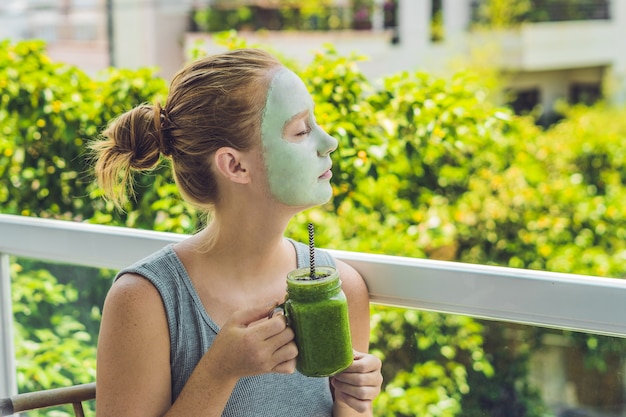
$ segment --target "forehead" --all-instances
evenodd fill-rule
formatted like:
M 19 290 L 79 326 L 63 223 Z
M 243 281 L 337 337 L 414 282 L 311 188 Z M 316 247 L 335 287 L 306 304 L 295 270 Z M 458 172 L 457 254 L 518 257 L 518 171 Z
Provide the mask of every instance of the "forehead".
M 283 116 L 294 115 L 308 109 L 313 108 L 313 101 L 306 87 L 300 78 L 289 69 L 283 68 L 275 74 L 270 84 L 267 96 L 265 110 L 266 115 L 271 112 L 280 112 Z

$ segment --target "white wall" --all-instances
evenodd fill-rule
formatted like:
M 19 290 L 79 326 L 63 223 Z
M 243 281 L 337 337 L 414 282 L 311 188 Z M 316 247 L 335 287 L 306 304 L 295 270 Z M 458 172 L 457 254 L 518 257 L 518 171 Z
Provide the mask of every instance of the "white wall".
M 116 66 L 134 69 L 141 67 L 152 66 L 158 67 L 160 75 L 169 79 L 184 63 L 184 41 L 188 15 L 191 5 L 191 0 L 182 0 L 175 2 L 166 2 L 155 0 L 113 0 L 113 34 L 114 40 L 113 55 L 113 61 Z
M 12 38 L 16 38 L 20 39 L 26 37 L 28 30 L 26 16 L 25 12 L 26 4 L 25 0 L 4 0 L 0 2 L 0 39 Z
M 613 18 L 613 24 L 614 30 L 613 37 L 610 43 L 615 49 L 615 55 L 613 63 L 610 69 L 609 80 L 611 91 L 607 91 L 611 100 L 616 103 L 626 104 L 626 42 L 623 41 L 626 40 L 626 1 L 622 0 L 616 0 L 611 2 L 612 7 L 611 11 Z

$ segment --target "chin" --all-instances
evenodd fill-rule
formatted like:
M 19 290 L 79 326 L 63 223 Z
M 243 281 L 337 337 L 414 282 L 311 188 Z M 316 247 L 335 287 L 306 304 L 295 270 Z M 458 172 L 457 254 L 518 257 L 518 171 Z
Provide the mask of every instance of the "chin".
M 328 183 L 328 188 L 313 190 L 318 192 L 307 195 L 303 195 L 303 193 L 292 193 L 289 195 L 274 195 L 275 198 L 282 203 L 291 207 L 296 207 L 302 209 L 304 209 L 322 205 L 328 203 L 333 197 L 332 187 Z
M 327 203 L 331 200 L 329 197 L 328 199 L 316 201 L 314 202 L 304 202 L 300 204 L 289 204 L 289 206 L 297 208 L 301 210 L 303 210 L 315 207 L 321 206 Z
M 319 198 L 317 198 L 313 201 L 312 199 L 311 203 L 311 207 L 313 207 L 323 205 L 327 203 L 331 200 L 333 196 L 332 194 L 332 190 L 329 190 L 329 192 L 319 196 Z

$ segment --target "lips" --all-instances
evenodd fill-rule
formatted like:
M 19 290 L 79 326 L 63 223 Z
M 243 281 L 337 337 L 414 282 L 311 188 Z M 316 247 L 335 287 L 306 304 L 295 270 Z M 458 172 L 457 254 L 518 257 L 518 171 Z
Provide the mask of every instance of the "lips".
M 328 167 L 326 171 L 322 172 L 324 173 L 318 177 L 319 180 L 323 180 L 330 179 L 332 176 L 332 170 L 331 172 L 332 165 Z

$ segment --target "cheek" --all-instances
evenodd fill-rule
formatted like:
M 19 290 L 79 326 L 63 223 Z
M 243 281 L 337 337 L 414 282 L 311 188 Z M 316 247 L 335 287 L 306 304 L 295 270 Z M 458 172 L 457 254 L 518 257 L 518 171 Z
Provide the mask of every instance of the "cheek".
M 314 163 L 317 155 L 304 145 L 296 145 L 283 143 L 283 150 L 288 148 L 290 152 L 281 152 L 279 157 L 268 148 L 267 161 L 268 181 L 272 195 L 283 203 L 296 206 L 303 205 L 315 205 L 327 202 L 332 192 L 329 183 L 322 183 L 318 182 L 319 170 L 318 164 Z
M 303 163 L 306 155 L 302 146 L 303 145 L 293 144 L 281 139 L 277 139 L 265 144 L 265 155 L 266 165 L 269 171 L 279 171 L 284 174 L 287 174 L 289 169 Z
M 267 161 L 267 168 L 270 181 L 283 183 L 301 181 L 306 178 L 310 178 L 315 172 L 315 165 L 307 153 L 306 149 L 302 146 L 284 143 L 276 146 L 281 151 L 276 151 L 276 149 L 269 149 Z

